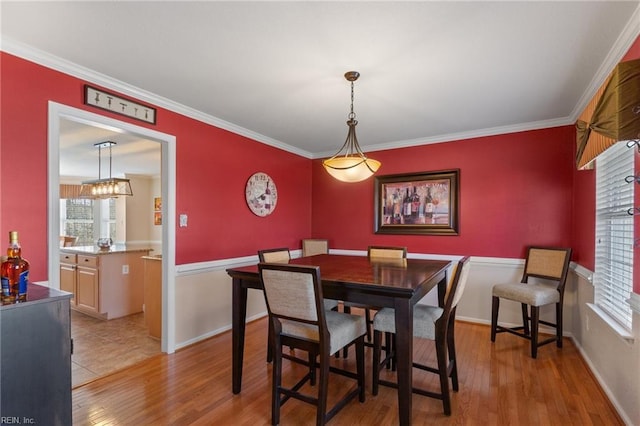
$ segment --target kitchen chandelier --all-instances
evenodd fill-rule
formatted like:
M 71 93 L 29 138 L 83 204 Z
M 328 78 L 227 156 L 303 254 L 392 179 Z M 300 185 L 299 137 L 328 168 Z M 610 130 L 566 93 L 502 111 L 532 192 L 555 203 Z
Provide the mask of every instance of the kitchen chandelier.
M 338 152 L 332 157 L 323 161 L 323 165 L 329 174 L 340 181 L 347 182 L 360 182 L 372 176 L 378 169 L 382 165 L 379 161 L 366 157 L 359 145 L 356 135 L 355 128 L 358 123 L 353 107 L 354 97 L 354 83 L 360 76 L 359 72 L 355 71 L 349 71 L 344 75 L 347 80 L 351 82 L 351 107 L 347 123 L 349 129 L 345 142 Z
M 93 180 L 83 181 L 80 192 L 80 198 L 86 198 L 99 199 L 114 198 L 120 196 L 131 196 L 133 195 L 129 179 L 117 178 L 112 177 L 112 147 L 117 143 L 112 141 L 103 142 L 93 144 L 98 148 L 99 158 L 99 165 L 98 180 Z M 109 178 L 102 178 L 101 173 L 101 149 L 109 147 Z

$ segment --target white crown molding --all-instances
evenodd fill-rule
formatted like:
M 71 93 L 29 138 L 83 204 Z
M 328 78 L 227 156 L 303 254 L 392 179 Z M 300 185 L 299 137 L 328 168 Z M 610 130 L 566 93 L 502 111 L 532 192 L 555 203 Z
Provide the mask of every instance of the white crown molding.
M 463 132 L 446 134 L 429 137 L 390 142 L 373 145 L 361 145 L 366 152 L 370 152 L 393 149 L 448 142 L 505 134 L 556 127 L 573 124 L 575 122 L 569 116 L 563 118 L 539 121 L 514 125 L 496 127 Z M 336 151 L 312 154 L 314 159 L 332 156 Z
M 205 123 L 306 158 L 315 159 L 333 156 L 334 152 L 311 153 L 194 109 L 97 72 L 5 37 L 0 39 L 0 50 L 67 74 L 117 91 L 123 94 L 175 112 Z M 555 127 L 573 124 L 602 83 L 628 50 L 640 33 L 640 4 L 639 4 L 594 77 L 572 112 L 570 116 L 557 119 L 503 126 L 399 141 L 392 141 L 381 144 L 362 146 L 368 152 L 439 143 Z
M 114 90 L 132 98 L 169 110 L 205 123 L 271 146 L 308 158 L 312 158 L 312 154 L 308 152 L 218 118 L 204 113 L 153 93 L 141 89 L 103 74 L 13 40 L 3 37 L 0 41 L 0 50 L 41 65 L 103 87 Z

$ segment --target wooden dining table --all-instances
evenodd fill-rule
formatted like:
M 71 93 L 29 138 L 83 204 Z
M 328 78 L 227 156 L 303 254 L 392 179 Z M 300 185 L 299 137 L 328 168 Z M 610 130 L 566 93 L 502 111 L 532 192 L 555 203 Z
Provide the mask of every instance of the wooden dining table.
M 389 307 L 395 309 L 396 334 L 396 352 L 398 391 L 398 412 L 400 425 L 410 425 L 412 412 L 413 307 L 421 299 L 434 287 L 438 286 L 438 300 L 442 302 L 446 290 L 447 272 L 451 262 L 447 260 L 403 259 L 374 259 L 364 256 L 323 254 L 313 256 L 290 259 L 290 264 L 319 266 L 322 282 L 323 298 L 354 302 L 377 307 Z M 241 391 L 247 300 L 247 289 L 262 289 L 258 273 L 258 265 L 227 269 L 227 273 L 232 277 L 232 392 L 237 395 Z

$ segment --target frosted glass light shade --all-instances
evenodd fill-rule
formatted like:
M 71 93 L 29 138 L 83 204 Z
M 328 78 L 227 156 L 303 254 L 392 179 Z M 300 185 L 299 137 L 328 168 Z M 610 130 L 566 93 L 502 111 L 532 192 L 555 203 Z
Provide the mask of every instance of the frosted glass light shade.
M 351 155 L 349 156 L 344 156 L 336 157 L 323 161 L 323 165 L 328 173 L 335 178 L 341 181 L 350 183 L 363 181 L 371 176 L 377 171 L 381 164 L 379 161 L 372 159 L 366 158 L 356 155 Z

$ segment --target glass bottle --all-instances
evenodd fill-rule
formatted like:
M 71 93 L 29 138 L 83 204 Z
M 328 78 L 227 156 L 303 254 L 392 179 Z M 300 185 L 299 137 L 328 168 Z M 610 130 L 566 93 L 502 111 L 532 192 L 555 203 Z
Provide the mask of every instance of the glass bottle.
M 431 188 L 427 186 L 427 193 L 425 197 L 425 216 L 428 218 L 432 218 L 434 209 L 433 200 L 431 193 Z
M 7 259 L 3 261 L 0 267 L 1 291 L 1 298 L 3 304 L 19 302 L 26 300 L 29 270 L 29 262 L 21 257 L 21 248 L 18 239 L 18 231 L 9 231 L 10 240 L 7 252 Z
M 417 223 L 418 216 L 420 204 L 420 198 L 418 194 L 417 195 L 417 190 L 415 186 L 413 188 L 413 193 L 411 197 L 412 203 L 412 208 L 411 215 L 413 219 L 414 223 Z

